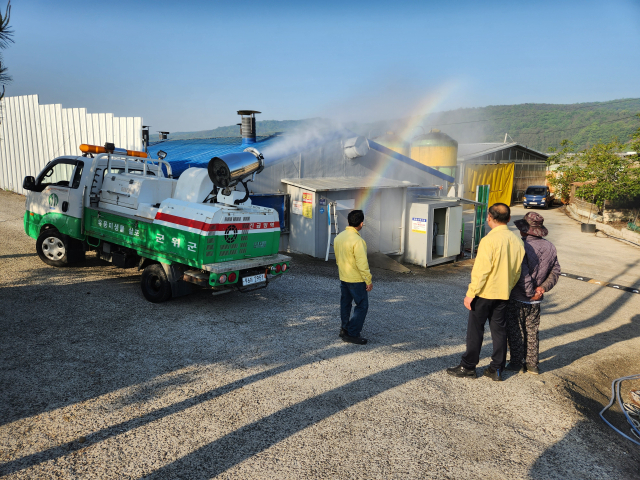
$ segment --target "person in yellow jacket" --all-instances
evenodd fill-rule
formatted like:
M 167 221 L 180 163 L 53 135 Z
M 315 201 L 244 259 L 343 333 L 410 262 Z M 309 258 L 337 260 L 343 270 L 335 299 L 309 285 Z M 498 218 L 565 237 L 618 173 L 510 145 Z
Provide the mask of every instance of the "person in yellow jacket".
M 361 337 L 360 335 L 368 309 L 368 294 L 373 288 L 371 275 L 367 258 L 367 247 L 359 232 L 364 226 L 364 213 L 360 210 L 353 210 L 348 215 L 349 226 L 342 232 L 337 235 L 334 241 L 334 246 L 336 261 L 338 267 L 341 284 L 341 315 L 342 327 L 340 331 L 340 337 L 346 342 L 363 345 L 367 343 L 367 339 Z M 354 302 L 355 304 L 352 316 L 352 307 Z
M 502 203 L 497 203 L 488 208 L 487 223 L 491 230 L 480 242 L 464 304 L 469 311 L 466 345 L 466 350 L 458 366 L 447 369 L 447 373 L 454 376 L 476 378 L 476 371 L 483 339 L 485 324 L 488 318 L 493 345 L 493 352 L 490 365 L 483 373 L 495 381 L 502 381 L 502 372 L 505 367 L 507 348 L 506 310 L 511 291 L 520 278 L 522 261 L 525 255 L 524 245 L 521 238 L 508 229 L 507 224 L 510 219 L 510 208 Z

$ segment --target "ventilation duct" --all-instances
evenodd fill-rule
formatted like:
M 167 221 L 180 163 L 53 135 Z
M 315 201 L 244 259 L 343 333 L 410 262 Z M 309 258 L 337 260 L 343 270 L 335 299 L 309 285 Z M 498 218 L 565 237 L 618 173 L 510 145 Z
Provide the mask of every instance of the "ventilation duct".
M 346 157 L 352 159 L 364 156 L 368 153 L 370 147 L 367 139 L 363 136 L 358 136 L 346 140 L 343 147 Z

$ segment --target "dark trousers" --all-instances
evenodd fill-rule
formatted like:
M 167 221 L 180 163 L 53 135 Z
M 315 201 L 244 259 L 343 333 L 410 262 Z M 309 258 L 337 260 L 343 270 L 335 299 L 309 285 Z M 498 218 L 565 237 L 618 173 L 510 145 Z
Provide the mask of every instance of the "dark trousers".
M 342 328 L 347 331 L 348 335 L 354 337 L 358 337 L 362 329 L 368 309 L 368 294 L 365 282 L 352 283 L 341 281 L 341 316 Z M 352 303 L 356 304 L 352 316 Z
M 466 347 L 466 351 L 462 357 L 461 365 L 469 369 L 475 368 L 478 363 L 483 340 L 484 328 L 486 321 L 489 320 L 489 325 L 491 333 L 493 345 L 493 352 L 490 367 L 503 369 L 506 363 L 507 343 L 506 318 L 506 311 L 509 300 L 500 300 L 486 299 L 477 297 L 472 301 L 468 321 Z
M 506 315 L 508 340 L 510 352 L 510 362 L 516 365 L 522 365 L 524 360 L 528 366 L 537 367 L 539 362 L 539 332 L 541 304 L 528 304 L 510 299 Z

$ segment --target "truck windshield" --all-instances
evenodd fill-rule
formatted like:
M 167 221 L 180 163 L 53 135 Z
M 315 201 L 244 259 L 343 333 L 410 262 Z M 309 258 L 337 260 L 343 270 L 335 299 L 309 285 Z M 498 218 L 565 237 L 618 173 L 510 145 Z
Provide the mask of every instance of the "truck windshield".
M 74 170 L 78 162 L 75 160 L 59 160 L 45 168 L 38 177 L 37 184 L 38 186 L 43 188 L 47 186 L 61 186 L 77 188 L 76 182 L 72 182 L 74 174 Z M 80 177 L 76 176 L 79 184 Z
M 525 195 L 545 195 L 546 193 L 546 188 L 544 187 L 528 187 L 526 191 Z

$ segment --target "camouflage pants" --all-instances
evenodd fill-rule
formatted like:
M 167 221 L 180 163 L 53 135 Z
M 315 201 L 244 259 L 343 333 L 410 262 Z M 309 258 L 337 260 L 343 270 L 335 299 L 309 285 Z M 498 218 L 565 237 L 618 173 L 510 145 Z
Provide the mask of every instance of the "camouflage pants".
M 527 365 L 538 366 L 539 344 L 540 304 L 527 304 L 510 299 L 506 312 L 507 337 L 510 353 L 510 362 L 516 365 L 522 365 L 524 360 Z

